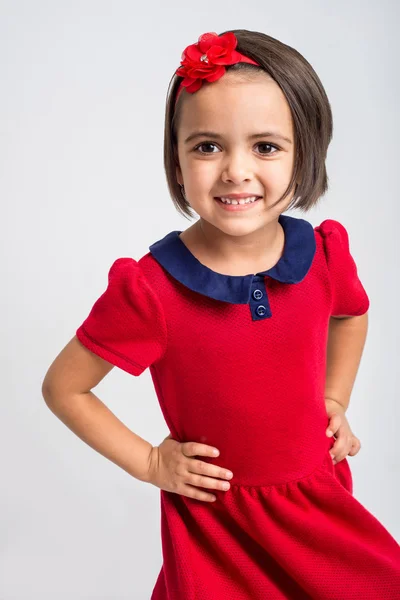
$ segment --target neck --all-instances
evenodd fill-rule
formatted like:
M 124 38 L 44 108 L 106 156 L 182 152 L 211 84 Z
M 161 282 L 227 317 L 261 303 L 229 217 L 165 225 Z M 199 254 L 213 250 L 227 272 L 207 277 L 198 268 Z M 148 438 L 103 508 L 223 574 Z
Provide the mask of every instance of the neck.
M 231 236 L 216 228 L 201 218 L 193 225 L 179 236 L 200 262 L 215 271 L 232 275 L 244 275 L 266 270 L 274 266 L 282 255 L 285 241 L 284 231 L 277 218 L 263 228 L 245 236 Z

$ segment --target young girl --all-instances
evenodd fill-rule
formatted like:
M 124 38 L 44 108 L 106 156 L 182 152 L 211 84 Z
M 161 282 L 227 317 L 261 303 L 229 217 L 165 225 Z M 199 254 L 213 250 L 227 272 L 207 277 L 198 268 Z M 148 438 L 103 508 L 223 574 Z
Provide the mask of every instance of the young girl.
M 47 371 L 42 392 L 50 408 L 82 439 L 133 476 L 160 488 L 163 562 L 151 600 L 394 600 L 400 598 L 400 546 L 381 523 L 354 498 L 347 455 L 354 456 L 361 446 L 345 416 L 366 337 L 369 302 L 349 248 L 348 232 L 340 222 L 328 218 L 315 228 L 306 220 L 282 214 L 291 206 L 307 212 L 327 190 L 325 160 L 332 133 L 332 113 L 324 88 L 310 64 L 296 50 L 263 33 L 237 29 L 223 34 L 207 33 L 185 49 L 167 98 L 164 154 L 167 179 L 174 205 L 184 216 L 200 216 L 186 231 L 172 231 L 150 245 L 148 253 L 139 259 L 117 258 L 108 272 L 108 285 L 70 341 Z M 137 377 L 148 367 L 170 435 L 155 448 L 124 426 L 91 391 L 114 365 Z

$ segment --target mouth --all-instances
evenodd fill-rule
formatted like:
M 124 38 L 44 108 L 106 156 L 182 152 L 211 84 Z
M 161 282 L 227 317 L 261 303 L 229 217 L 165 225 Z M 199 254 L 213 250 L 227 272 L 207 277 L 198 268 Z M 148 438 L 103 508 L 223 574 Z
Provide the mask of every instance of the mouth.
M 246 210 L 250 208 L 256 204 L 263 196 L 252 196 L 254 197 L 236 199 L 232 198 L 228 199 L 228 198 L 221 199 L 221 197 L 213 197 L 221 207 L 227 210 L 236 211 Z

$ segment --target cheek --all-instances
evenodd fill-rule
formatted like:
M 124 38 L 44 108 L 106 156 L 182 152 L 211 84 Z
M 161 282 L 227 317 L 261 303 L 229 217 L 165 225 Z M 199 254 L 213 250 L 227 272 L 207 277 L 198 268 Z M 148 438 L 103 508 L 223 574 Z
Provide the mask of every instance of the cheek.
M 187 177 L 192 184 L 198 188 L 202 188 L 207 187 L 210 183 L 214 182 L 216 177 L 218 174 L 218 169 L 216 165 L 210 162 L 202 161 L 194 161 L 190 164 L 188 164 Z
M 261 175 L 266 185 L 271 186 L 279 186 L 286 185 L 290 181 L 291 173 L 291 166 L 290 161 L 280 160 L 282 161 L 277 161 L 271 162 L 262 169 Z

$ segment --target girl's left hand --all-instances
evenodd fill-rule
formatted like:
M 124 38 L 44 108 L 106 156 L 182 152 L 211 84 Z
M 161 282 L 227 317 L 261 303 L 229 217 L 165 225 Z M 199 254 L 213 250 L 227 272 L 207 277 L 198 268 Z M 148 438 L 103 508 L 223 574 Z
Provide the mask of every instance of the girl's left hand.
M 346 416 L 344 407 L 334 400 L 325 398 L 325 402 L 328 418 L 329 416 L 329 424 L 326 432 L 329 437 L 335 436 L 336 441 L 330 450 L 330 454 L 333 459 L 333 464 L 336 464 L 342 460 L 348 455 L 353 456 L 357 454 L 361 447 L 360 441 L 353 433 L 351 429 Z M 328 432 L 332 432 L 330 436 Z

